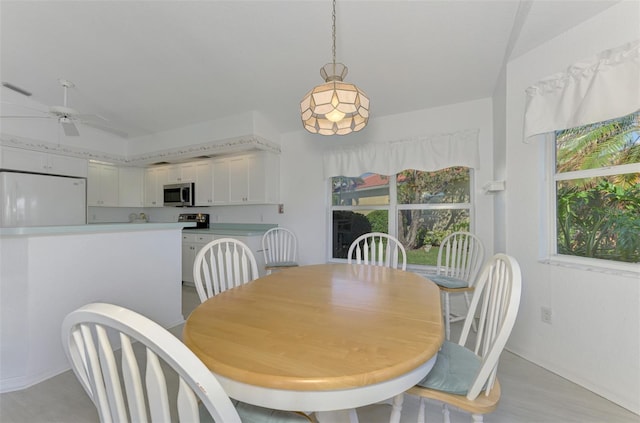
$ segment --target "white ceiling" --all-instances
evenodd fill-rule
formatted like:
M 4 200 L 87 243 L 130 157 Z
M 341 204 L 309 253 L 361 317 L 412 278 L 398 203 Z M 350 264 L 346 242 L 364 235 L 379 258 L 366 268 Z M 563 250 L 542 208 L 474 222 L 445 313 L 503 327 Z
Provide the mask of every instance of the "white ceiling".
M 95 113 L 109 119 L 109 125 L 129 134 L 131 138 L 250 111 L 261 112 L 281 133 L 300 129 L 299 102 L 307 91 L 323 82 L 319 74 L 320 67 L 331 61 L 331 1 L 15 1 L 0 1 L 0 79 L 32 92 L 34 99 L 45 105 L 62 104 L 62 90 L 57 81 L 60 77 L 74 82 L 77 88 L 69 93 L 69 105 L 82 113 Z M 339 0 L 337 4 L 337 60 L 349 66 L 347 81 L 357 84 L 371 98 L 371 118 L 490 97 L 506 56 L 516 57 L 606 9 L 619 1 L 544 0 L 398 1 Z M 15 94 L 3 87 L 0 93 L 4 99 Z

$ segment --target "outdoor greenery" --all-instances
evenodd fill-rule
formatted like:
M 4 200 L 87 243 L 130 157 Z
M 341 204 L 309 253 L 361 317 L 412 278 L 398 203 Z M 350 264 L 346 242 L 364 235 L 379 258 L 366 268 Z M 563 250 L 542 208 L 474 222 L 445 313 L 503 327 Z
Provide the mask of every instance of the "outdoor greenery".
M 455 231 L 469 230 L 470 221 L 469 208 L 465 206 L 457 208 L 449 206 L 470 204 L 470 168 L 454 167 L 431 172 L 408 170 L 399 173 L 393 181 L 396 185 L 397 198 L 389 200 L 388 176 L 368 174 L 357 177 L 332 177 L 332 206 L 359 206 L 359 210 L 333 210 L 333 258 L 345 258 L 351 242 L 361 234 L 367 232 L 376 232 L 389 233 L 389 215 L 394 208 L 397 215 L 397 237 L 406 249 L 408 263 L 422 265 L 435 265 L 440 242 L 449 234 Z M 396 205 L 390 208 L 384 206 L 391 203 Z M 368 205 L 373 206 L 374 210 L 366 210 Z M 368 185 L 371 177 L 375 183 Z
M 557 245 L 559 254 L 572 255 L 635 263 L 640 261 L 640 172 L 621 172 L 614 175 L 563 180 L 557 182 Z M 640 163 L 640 111 L 623 118 L 556 132 L 556 154 L 557 173 L 576 171 Z
M 375 210 L 369 213 L 366 216 L 369 221 L 371 225 L 371 232 L 377 232 L 388 233 L 388 214 L 387 210 Z
M 465 167 L 453 167 L 441 170 L 428 172 L 413 170 L 406 170 L 398 174 L 398 185 L 397 192 L 399 204 L 430 204 L 464 203 L 469 202 L 470 171 Z M 398 238 L 407 250 L 420 248 L 424 245 L 439 245 L 440 241 L 448 234 L 457 230 L 468 229 L 469 225 L 469 218 L 467 210 L 449 209 L 447 210 L 428 211 L 422 210 L 402 210 L 399 214 Z

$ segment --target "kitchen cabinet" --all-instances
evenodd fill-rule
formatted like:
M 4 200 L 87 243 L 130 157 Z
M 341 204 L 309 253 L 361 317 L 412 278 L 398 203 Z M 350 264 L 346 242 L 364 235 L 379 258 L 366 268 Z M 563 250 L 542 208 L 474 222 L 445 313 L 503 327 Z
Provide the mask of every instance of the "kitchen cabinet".
M 167 166 L 167 183 L 171 184 L 178 183 L 195 182 L 196 178 L 196 168 L 194 162 L 189 162 L 191 163 L 186 163 Z
M 225 159 L 221 159 L 212 161 L 213 191 L 213 205 L 225 205 L 229 204 L 229 195 L 230 191 L 229 180 L 229 160 Z
M 226 234 L 222 235 L 217 235 L 210 232 L 204 233 L 185 233 L 183 230 L 182 239 L 182 281 L 190 284 L 194 284 L 193 271 L 193 267 L 197 253 L 207 244 L 215 239 L 230 237 L 238 240 L 246 244 L 255 256 L 259 275 L 264 277 L 265 273 L 265 267 L 264 256 L 261 245 L 262 235 L 239 236 Z
M 182 281 L 190 284 L 194 284 L 193 271 L 193 267 L 197 253 L 208 243 L 214 240 L 214 234 L 205 234 L 183 233 L 182 236 Z
M 144 196 L 144 169 L 135 167 L 118 167 L 118 205 L 121 207 L 142 207 L 144 204 L 143 200 Z
M 91 206 L 114 207 L 118 207 L 118 168 L 111 165 L 89 162 L 88 167 L 87 192 L 87 205 Z
M 279 200 L 279 157 L 275 154 L 267 152 L 259 152 L 246 155 L 232 157 L 228 159 L 229 172 L 229 204 L 262 204 L 277 203 Z
M 248 202 L 249 169 L 249 157 L 244 156 L 230 158 L 228 162 L 229 170 L 229 202 L 233 204 L 236 203 L 244 203 Z
M 152 167 L 145 169 L 144 182 L 144 207 L 163 207 L 163 188 L 166 183 L 167 185 L 168 171 L 167 166 L 163 166 L 159 167 Z
M 87 160 L 78 158 L 10 147 L 2 147 L 0 157 L 0 168 L 10 170 L 32 172 L 57 175 L 80 177 L 88 177 L 88 165 Z
M 210 161 L 200 161 L 194 163 L 195 175 L 195 206 L 212 206 L 213 204 L 214 193 L 213 178 L 213 163 Z

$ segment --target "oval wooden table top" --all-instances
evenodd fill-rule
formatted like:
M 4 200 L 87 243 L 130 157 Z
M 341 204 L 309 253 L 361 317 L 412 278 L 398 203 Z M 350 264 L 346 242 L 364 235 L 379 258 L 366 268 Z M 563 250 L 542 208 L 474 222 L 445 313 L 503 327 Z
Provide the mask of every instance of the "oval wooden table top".
M 435 356 L 444 339 L 439 290 L 434 283 L 414 273 L 377 266 L 338 264 L 323 264 L 286 269 L 224 292 L 199 305 L 187 319 L 183 334 L 184 343 L 217 375 L 242 383 L 266 388 L 300 391 L 342 390 L 380 383 L 412 371 Z

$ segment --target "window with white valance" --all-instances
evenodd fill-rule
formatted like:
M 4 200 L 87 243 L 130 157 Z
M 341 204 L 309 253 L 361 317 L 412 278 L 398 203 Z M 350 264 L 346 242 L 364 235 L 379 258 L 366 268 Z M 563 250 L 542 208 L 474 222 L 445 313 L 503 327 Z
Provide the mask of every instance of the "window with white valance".
M 545 163 L 547 171 L 543 176 L 547 189 L 543 202 L 549 205 L 549 217 L 542 217 L 547 236 L 546 249 L 548 259 L 552 262 L 596 268 L 636 274 L 640 271 L 640 239 L 636 236 L 640 223 L 640 115 L 640 39 L 619 47 L 605 51 L 588 60 L 572 65 L 563 72 L 544 79 L 527 89 L 524 129 L 525 142 L 535 135 L 546 134 L 539 139 L 547 139 Z
M 370 172 L 385 175 L 393 175 L 407 169 L 414 169 L 424 171 L 430 171 L 442 169 L 454 166 L 461 166 L 478 169 L 480 165 L 478 139 L 479 129 L 472 129 L 453 133 L 425 136 L 402 140 L 370 144 L 365 146 L 343 148 L 327 152 L 324 156 L 324 174 L 325 178 L 337 176 L 350 176 L 355 177 Z
M 384 232 L 398 238 L 407 252 L 407 264 L 414 269 L 424 269 L 436 264 L 439 242 L 448 234 L 457 230 L 471 230 L 473 223 L 473 198 L 472 187 L 473 169 L 479 169 L 478 129 L 428 136 L 354 147 L 348 147 L 328 152 L 324 155 L 324 174 L 330 183 L 329 231 L 329 260 L 345 260 L 350 245 L 361 233 L 374 232 Z
M 524 124 L 524 135 L 525 141 L 531 136 L 590 124 L 624 116 L 640 109 L 640 40 L 635 40 L 619 47 L 604 51 L 592 58 L 569 66 L 565 71 L 555 74 L 536 83 L 526 90 L 526 104 Z

